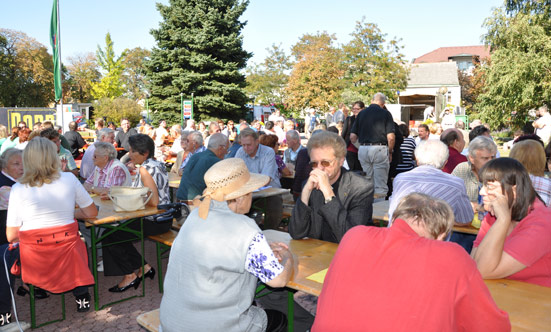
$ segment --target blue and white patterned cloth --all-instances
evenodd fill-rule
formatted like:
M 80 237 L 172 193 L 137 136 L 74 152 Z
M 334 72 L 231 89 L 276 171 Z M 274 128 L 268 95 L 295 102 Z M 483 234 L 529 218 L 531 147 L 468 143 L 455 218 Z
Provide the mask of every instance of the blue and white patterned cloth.
M 283 271 L 284 267 L 278 261 L 263 234 L 259 232 L 254 237 L 249 246 L 246 258 L 245 265 L 246 270 L 260 279 L 264 283 L 271 281 Z

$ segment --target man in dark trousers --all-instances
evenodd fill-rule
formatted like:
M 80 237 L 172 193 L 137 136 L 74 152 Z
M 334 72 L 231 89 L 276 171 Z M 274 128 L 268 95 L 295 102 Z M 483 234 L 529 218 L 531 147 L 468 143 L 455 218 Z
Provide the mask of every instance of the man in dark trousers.
M 358 153 L 359 160 L 368 179 L 373 180 L 375 187 L 375 195 L 378 197 L 385 197 L 388 191 L 387 183 L 391 159 L 395 142 L 394 123 L 392 116 L 389 111 L 383 109 L 386 99 L 385 95 L 381 93 L 376 93 L 373 98 L 371 105 L 359 113 L 356 120 L 353 125 L 350 136 L 351 143 L 355 143 L 359 141 L 360 145 Z

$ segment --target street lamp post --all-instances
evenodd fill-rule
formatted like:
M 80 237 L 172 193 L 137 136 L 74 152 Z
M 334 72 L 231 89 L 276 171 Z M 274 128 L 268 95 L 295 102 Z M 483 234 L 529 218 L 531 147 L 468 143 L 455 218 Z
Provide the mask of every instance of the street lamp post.
M 184 114 L 183 105 L 183 93 L 180 93 L 181 101 L 181 127 L 184 128 L 184 123 L 183 118 L 184 120 L 183 116 L 184 118 L 183 112 Z

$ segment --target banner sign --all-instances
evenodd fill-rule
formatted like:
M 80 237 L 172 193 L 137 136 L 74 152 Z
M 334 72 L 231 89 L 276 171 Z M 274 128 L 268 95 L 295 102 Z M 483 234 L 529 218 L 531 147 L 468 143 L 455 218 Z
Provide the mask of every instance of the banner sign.
M 192 101 L 190 100 L 184 100 L 183 104 L 184 118 L 189 119 L 191 118 L 192 108 Z
M 13 127 L 17 127 L 20 121 L 24 121 L 27 125 L 28 128 L 32 129 L 34 124 L 38 122 L 50 121 L 55 124 L 56 116 L 55 114 L 56 110 L 52 108 L 0 108 L 0 124 L 5 125 L 8 129 L 8 134 Z

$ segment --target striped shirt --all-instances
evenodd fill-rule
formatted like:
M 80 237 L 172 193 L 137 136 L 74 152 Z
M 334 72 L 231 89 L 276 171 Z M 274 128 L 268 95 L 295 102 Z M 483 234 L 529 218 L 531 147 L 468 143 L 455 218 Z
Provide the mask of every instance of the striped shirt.
M 535 190 L 543 201 L 546 206 L 550 206 L 551 200 L 551 179 L 546 178 L 537 176 L 530 174 L 530 178 L 532 182 L 533 186 Z
M 416 147 L 415 139 L 411 137 L 406 137 L 403 142 L 400 146 L 400 148 L 402 155 L 402 162 L 396 166 L 396 171 L 399 173 L 405 172 L 411 170 L 415 167 L 414 160 L 414 151 Z
M 422 165 L 410 171 L 403 173 L 397 175 L 393 183 L 393 193 L 390 199 L 389 216 L 389 220 L 392 221 L 392 215 L 398 204 L 403 197 L 413 192 L 422 193 L 444 200 L 449 204 L 454 212 L 455 222 L 460 223 L 470 223 L 474 215 L 473 210 L 466 192 L 464 182 L 459 178 L 428 165 Z
M 102 188 L 109 188 L 113 186 L 121 186 L 125 184 L 126 180 L 126 172 L 122 169 L 123 165 L 119 167 L 115 166 L 108 176 L 109 169 L 116 160 L 115 158 L 107 163 L 104 167 L 100 169 L 99 167 L 95 166 L 95 169 L 85 182 L 86 183 Z M 97 185 L 94 182 L 96 172 L 98 174 Z

